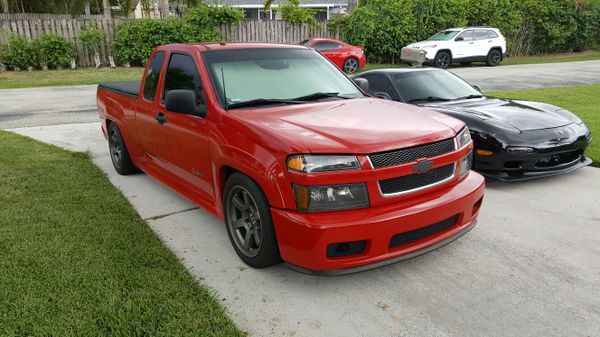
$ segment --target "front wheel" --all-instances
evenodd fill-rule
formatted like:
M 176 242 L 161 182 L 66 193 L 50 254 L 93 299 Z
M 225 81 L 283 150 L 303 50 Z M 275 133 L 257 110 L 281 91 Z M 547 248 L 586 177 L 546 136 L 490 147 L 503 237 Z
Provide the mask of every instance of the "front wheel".
M 489 66 L 495 66 L 499 65 L 502 59 L 502 53 L 497 49 L 492 49 L 488 54 L 486 61 L 486 64 Z
M 441 52 L 438 52 L 434 59 L 434 66 L 443 69 L 447 69 L 450 65 L 452 61 L 451 55 L 447 52 L 443 51 L 439 51 Z
M 139 172 L 139 169 L 134 165 L 132 161 L 123 137 L 121 131 L 115 123 L 110 123 L 108 130 L 108 136 L 109 150 L 112 162 L 115 169 L 119 174 L 123 175 L 127 175 Z
M 359 66 L 359 61 L 355 58 L 351 57 L 346 60 L 343 65 L 343 71 L 347 73 L 354 73 L 358 70 Z
M 259 186 L 251 178 L 239 173 L 235 173 L 227 180 L 224 192 L 224 200 L 223 205 L 226 225 L 229 238 L 238 256 L 248 265 L 254 268 L 264 268 L 280 262 L 280 257 L 269 205 L 267 200 Z

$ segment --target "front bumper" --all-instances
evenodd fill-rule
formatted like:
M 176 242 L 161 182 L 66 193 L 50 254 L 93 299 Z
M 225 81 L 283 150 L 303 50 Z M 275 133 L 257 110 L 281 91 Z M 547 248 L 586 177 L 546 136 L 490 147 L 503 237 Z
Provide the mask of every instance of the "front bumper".
M 401 49 L 401 60 L 408 63 L 413 64 L 422 64 L 426 62 L 426 59 L 427 51 L 423 49 L 405 47 Z
M 377 267 L 419 255 L 440 247 L 463 235 L 474 226 L 484 192 L 484 178 L 475 172 L 471 172 L 457 184 L 421 196 L 417 198 L 373 208 L 346 211 L 308 214 L 287 210 L 271 209 L 281 255 L 284 261 L 298 271 L 324 274 L 347 274 Z M 391 247 L 392 238 L 399 234 L 416 231 L 456 216 L 456 221 L 448 228 L 403 244 Z M 327 245 L 343 242 L 350 242 L 366 240 L 365 250 L 358 254 L 341 257 L 327 257 Z

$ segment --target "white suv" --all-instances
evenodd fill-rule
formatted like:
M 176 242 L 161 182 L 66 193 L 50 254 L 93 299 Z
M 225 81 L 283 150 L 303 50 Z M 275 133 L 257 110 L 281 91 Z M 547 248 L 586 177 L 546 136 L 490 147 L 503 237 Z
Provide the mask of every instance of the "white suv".
M 502 61 L 506 52 L 506 40 L 498 29 L 489 27 L 468 27 L 464 28 L 453 28 L 442 31 L 434 35 L 427 40 L 414 43 L 402 49 L 401 54 L 401 60 L 414 64 L 422 63 L 445 69 L 454 62 L 458 62 L 462 64 L 466 64 L 479 61 L 485 62 L 489 66 L 496 66 Z

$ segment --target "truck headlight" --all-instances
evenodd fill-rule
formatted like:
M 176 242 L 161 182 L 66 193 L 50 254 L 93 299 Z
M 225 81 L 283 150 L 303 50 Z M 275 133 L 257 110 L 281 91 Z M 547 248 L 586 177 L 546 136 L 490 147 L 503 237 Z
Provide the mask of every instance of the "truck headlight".
M 464 147 L 465 146 L 471 141 L 471 137 L 469 129 L 466 126 L 458 133 L 457 138 L 458 147 L 459 149 Z
M 468 154 L 461 158 L 460 162 L 460 166 L 459 175 L 462 176 L 465 174 L 471 169 L 473 161 L 473 153 L 471 150 Z
M 305 173 L 312 173 L 336 171 L 351 170 L 356 170 L 361 168 L 357 158 L 355 156 L 341 155 L 293 155 L 288 158 L 287 163 L 288 170 Z
M 354 184 L 326 185 L 320 186 L 307 186 L 293 185 L 295 199 L 298 211 L 303 212 L 311 212 L 332 211 L 352 209 L 369 207 L 369 201 L 367 188 L 365 183 L 356 183 Z

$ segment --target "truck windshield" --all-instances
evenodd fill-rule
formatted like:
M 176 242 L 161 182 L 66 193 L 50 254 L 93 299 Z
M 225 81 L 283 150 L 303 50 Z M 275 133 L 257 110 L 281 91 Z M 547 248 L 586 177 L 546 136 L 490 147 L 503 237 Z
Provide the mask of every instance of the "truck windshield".
M 209 70 L 212 82 L 222 107 L 263 106 L 278 104 L 294 104 L 323 99 L 352 98 L 364 97 L 361 91 L 332 64 L 314 50 L 289 48 L 257 48 L 253 49 L 240 49 L 207 51 L 202 54 L 206 65 Z
M 482 94 L 462 79 L 446 71 L 438 70 L 424 70 L 422 71 L 416 71 L 400 73 L 393 75 L 392 77 L 397 87 L 401 92 L 406 102 L 429 101 L 444 101 L 482 97 Z
M 428 41 L 446 41 L 451 39 L 455 37 L 459 32 L 460 31 L 441 31 L 443 32 L 439 32 L 429 38 Z

